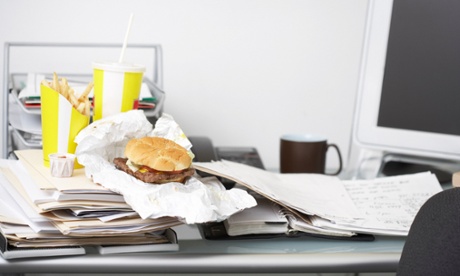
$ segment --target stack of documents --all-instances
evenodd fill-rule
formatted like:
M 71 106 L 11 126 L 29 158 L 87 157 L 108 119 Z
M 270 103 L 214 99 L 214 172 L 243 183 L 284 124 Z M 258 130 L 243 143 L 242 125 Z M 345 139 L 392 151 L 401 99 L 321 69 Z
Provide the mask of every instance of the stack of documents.
M 174 232 L 169 228 L 182 224 L 177 218 L 169 217 L 141 219 L 137 213 L 124 201 L 122 196 L 110 191 L 86 178 L 83 169 L 77 169 L 71 178 L 54 178 L 50 176 L 49 170 L 42 165 L 42 151 L 27 150 L 15 152 L 20 160 L 0 160 L 0 246 L 1 252 L 4 258 L 12 258 L 74 254 L 85 254 L 84 246 L 95 246 L 99 249 L 101 254 L 140 251 L 165 251 L 178 250 L 177 240 Z
M 416 214 L 424 202 L 442 189 L 435 175 L 429 172 L 364 180 L 341 180 L 336 177 L 317 174 L 282 174 L 266 171 L 246 165 L 223 160 L 218 162 L 206 163 L 193 163 L 196 169 L 230 179 L 244 186 L 271 201 L 272 205 L 259 200 L 259 204 L 253 208 L 244 210 L 240 213 L 232 216 L 225 223 L 229 235 L 238 235 L 280 232 L 290 236 L 296 233 L 306 233 L 331 237 L 351 237 L 361 234 L 406 236 Z

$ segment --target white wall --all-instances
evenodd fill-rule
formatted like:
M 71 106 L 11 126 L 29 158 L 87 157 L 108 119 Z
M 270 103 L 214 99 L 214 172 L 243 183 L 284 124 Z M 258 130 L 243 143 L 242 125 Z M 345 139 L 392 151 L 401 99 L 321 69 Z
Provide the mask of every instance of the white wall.
M 367 0 L 188 0 L 78 0 L 67 1 L 49 0 L 0 0 L 0 45 L 3 54 L 3 42 L 7 41 L 24 42 L 79 42 L 122 43 L 130 12 L 135 13 L 129 43 L 161 43 L 164 50 L 164 86 L 167 96 L 165 111 L 175 117 L 187 135 L 207 135 L 219 146 L 257 146 L 267 167 L 278 168 L 279 136 L 287 132 L 310 132 L 322 134 L 340 146 L 344 155 L 348 152 L 367 4 Z M 335 162 L 331 161 L 328 165 L 333 167 Z M 0 70 L 3 77 L 3 65 Z

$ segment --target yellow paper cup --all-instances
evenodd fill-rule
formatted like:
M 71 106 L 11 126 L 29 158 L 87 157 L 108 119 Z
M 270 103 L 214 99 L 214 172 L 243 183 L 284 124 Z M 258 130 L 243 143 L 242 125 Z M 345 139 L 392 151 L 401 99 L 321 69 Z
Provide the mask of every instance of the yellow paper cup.
M 139 98 L 145 66 L 141 65 L 131 64 L 103 62 L 95 62 L 93 65 L 94 90 L 93 103 L 93 121 L 123 112 L 129 111 L 138 108 Z
M 58 152 L 75 154 L 76 147 L 77 145 L 74 140 L 78 133 L 89 124 L 89 116 L 86 116 L 77 111 L 66 98 L 51 88 L 43 85 L 40 86 L 41 96 L 41 105 L 42 137 L 43 146 L 44 166 L 49 167 L 50 165 L 49 154 Z M 83 166 L 77 162 L 74 163 L 74 168 L 82 168 Z

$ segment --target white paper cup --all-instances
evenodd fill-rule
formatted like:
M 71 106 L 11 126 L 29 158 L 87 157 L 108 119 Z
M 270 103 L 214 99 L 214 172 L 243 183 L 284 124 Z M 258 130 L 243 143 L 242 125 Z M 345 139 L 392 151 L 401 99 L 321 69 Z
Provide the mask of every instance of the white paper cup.
M 93 102 L 93 121 L 123 112 L 129 111 L 138 108 L 139 98 L 145 66 L 136 64 L 132 64 L 111 62 L 93 62 L 94 93 Z
M 74 169 L 75 156 L 74 154 L 64 153 L 52 153 L 54 154 L 49 154 L 50 166 L 50 172 L 53 177 L 71 177 L 73 173 Z

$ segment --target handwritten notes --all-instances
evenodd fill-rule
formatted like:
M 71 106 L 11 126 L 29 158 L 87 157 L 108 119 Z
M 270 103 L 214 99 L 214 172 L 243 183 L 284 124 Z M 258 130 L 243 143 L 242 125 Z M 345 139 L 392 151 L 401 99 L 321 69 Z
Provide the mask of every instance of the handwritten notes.
M 417 174 L 391 177 L 379 178 L 371 180 L 357 180 L 343 181 L 344 186 L 355 205 L 363 214 L 365 218 L 362 224 L 369 228 L 380 228 L 398 230 L 408 230 L 416 214 L 425 201 L 433 195 L 441 191 L 441 187 L 433 174 L 427 172 Z

